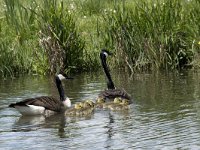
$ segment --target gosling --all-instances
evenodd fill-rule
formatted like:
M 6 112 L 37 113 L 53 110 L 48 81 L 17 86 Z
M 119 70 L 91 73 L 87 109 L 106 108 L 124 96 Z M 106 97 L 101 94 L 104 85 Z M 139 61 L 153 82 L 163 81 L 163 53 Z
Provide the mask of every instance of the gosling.
M 103 109 L 105 109 L 109 108 L 109 107 L 114 105 L 119 104 L 123 101 L 122 100 L 120 97 L 118 97 L 114 98 L 115 99 L 111 102 L 108 102 L 103 104 Z
M 83 110 L 83 104 L 81 103 L 77 103 L 74 105 L 75 106 L 65 111 L 65 115 L 70 116 L 75 116 L 79 114 L 80 114 L 81 110 L 82 108 Z
M 105 104 L 105 99 L 101 98 L 98 98 L 95 104 L 95 108 L 101 108 L 99 109 L 103 108 L 103 104 Z
M 87 100 L 83 102 L 76 103 L 73 108 L 68 109 L 65 113 L 66 116 L 83 116 L 88 115 L 92 113 L 94 109 L 94 102 L 91 101 L 91 100 Z
M 129 100 L 125 99 L 120 100 L 123 102 L 119 103 L 116 103 L 112 105 L 109 105 L 108 108 L 109 109 L 113 111 L 120 110 L 128 110 L 129 108 Z

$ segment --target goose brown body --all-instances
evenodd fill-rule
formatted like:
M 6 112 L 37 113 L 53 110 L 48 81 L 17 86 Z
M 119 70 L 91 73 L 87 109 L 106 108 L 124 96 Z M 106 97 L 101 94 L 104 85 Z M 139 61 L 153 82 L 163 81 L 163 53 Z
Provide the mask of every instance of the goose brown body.
M 63 110 L 64 105 L 63 104 L 60 100 L 50 96 L 42 96 L 40 97 L 30 98 L 23 100 L 19 102 L 10 104 L 9 107 L 11 107 L 15 108 L 17 106 L 26 106 L 31 105 L 44 107 L 44 108 L 52 111 L 59 112 L 62 110 Z

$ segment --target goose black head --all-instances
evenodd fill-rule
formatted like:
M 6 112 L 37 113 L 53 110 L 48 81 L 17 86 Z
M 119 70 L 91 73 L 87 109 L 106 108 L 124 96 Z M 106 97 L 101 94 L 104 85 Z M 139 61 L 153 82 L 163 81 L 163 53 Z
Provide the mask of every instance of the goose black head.
M 110 55 L 112 55 L 112 53 L 105 49 L 102 49 L 100 55 L 101 58 L 105 58 Z
M 73 77 L 68 77 L 66 73 L 65 72 L 61 72 L 56 76 L 60 79 L 58 80 L 69 79 L 73 79 Z

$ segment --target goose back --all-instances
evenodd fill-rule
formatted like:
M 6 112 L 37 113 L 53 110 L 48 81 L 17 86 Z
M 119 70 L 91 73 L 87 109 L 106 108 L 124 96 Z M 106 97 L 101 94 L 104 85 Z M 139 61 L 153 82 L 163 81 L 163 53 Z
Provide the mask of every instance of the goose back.
M 47 110 L 49 110 L 53 111 L 58 112 L 62 111 L 64 106 L 62 102 L 60 100 L 50 96 L 40 96 L 42 97 L 30 98 L 26 99 L 19 102 L 10 104 L 9 107 L 13 107 L 15 108 L 17 106 L 26 106 L 28 107 L 30 105 L 43 107 Z
M 117 97 L 125 98 L 126 99 L 131 100 L 131 96 L 123 89 L 109 89 L 105 90 L 101 92 L 100 93 L 98 96 L 103 98 L 106 99 L 113 99 Z

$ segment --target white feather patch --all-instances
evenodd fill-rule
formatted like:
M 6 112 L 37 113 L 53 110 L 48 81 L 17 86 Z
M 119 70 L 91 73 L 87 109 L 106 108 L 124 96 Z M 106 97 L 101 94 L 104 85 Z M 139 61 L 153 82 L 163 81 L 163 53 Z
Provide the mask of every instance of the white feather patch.
M 45 108 L 41 106 L 28 105 L 26 106 L 15 106 L 16 109 L 23 115 L 40 115 L 44 114 L 45 110 Z
M 71 101 L 68 97 L 64 100 L 66 101 L 63 101 L 64 107 L 66 108 L 71 107 Z
M 108 54 L 107 52 L 103 52 L 103 53 L 107 58 Z
M 58 74 L 58 78 L 61 80 L 67 79 L 61 74 Z

